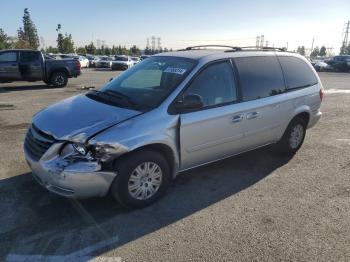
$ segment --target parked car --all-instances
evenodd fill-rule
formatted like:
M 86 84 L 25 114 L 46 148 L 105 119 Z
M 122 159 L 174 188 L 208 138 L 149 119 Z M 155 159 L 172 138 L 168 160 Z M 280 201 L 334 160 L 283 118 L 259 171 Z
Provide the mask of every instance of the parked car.
M 84 56 L 79 56 L 79 61 L 81 65 L 82 68 L 88 68 L 89 66 L 89 60 Z
M 140 59 L 143 60 L 150 57 L 150 55 L 142 55 L 141 54 Z
M 95 62 L 98 60 L 96 56 L 90 55 L 86 55 L 86 57 L 89 61 L 89 67 L 95 67 Z
M 98 61 L 95 61 L 95 67 L 98 68 L 111 68 L 112 64 L 112 59 L 109 57 L 100 57 Z
M 333 67 L 325 62 L 323 61 L 311 61 L 311 63 L 315 70 L 320 72 L 323 71 L 332 71 L 333 69 Z
M 109 82 L 100 89 L 66 99 L 47 108 L 34 116 L 24 142 L 25 156 L 37 181 L 50 191 L 66 197 L 81 198 L 104 196 L 109 192 L 122 204 L 129 207 L 141 207 L 151 204 L 163 195 L 171 180 L 180 172 L 273 143 L 280 151 L 290 154 L 296 153 L 304 141 L 306 130 L 314 126 L 321 117 L 320 106 L 323 96 L 322 84 L 317 74 L 308 61 L 300 55 L 287 52 L 255 51 L 233 47 L 227 52 L 223 50 L 199 50 L 195 48 L 152 56 Z
M 141 60 L 139 57 L 132 56 L 131 59 L 132 60 L 134 65 L 138 64 Z
M 339 55 L 334 57 L 333 58 L 333 59 L 327 61 L 328 64 L 333 67 L 335 71 L 340 72 L 346 72 L 350 71 L 350 55 Z
M 52 58 L 48 59 L 39 51 L 20 49 L 8 50 L 0 51 L 0 82 L 27 81 L 43 81 L 47 84 L 57 87 L 65 87 L 69 78 L 76 77 L 81 74 L 80 65 L 79 61 L 74 59 L 58 60 Z
M 115 58 L 112 62 L 111 70 L 125 70 L 133 66 L 134 64 L 134 63 L 130 56 L 120 55 L 119 56 L 115 56 Z

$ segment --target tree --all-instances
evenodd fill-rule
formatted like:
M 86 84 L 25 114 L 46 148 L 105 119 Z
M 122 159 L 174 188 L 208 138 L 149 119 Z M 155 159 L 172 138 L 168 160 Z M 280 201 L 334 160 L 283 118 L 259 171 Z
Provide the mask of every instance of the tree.
M 312 57 L 316 57 L 320 55 L 320 51 L 318 47 L 315 47 L 314 50 L 313 49 L 310 55 Z
M 58 53 L 58 49 L 56 47 L 48 46 L 50 47 L 46 48 L 45 53 L 54 53 L 52 54 Z
M 140 49 L 135 45 L 133 45 L 130 49 L 130 51 L 131 55 L 138 56 L 141 54 Z
M 74 43 L 72 39 L 72 35 L 70 33 L 69 35 L 66 33 L 63 39 L 63 53 L 74 53 Z
M 96 48 L 93 43 L 92 41 L 90 44 L 85 46 L 86 52 L 88 54 L 94 54 L 92 55 L 96 54 Z
M 57 40 L 57 46 L 58 52 L 63 53 L 74 53 L 74 43 L 72 37 L 72 35 L 70 34 L 65 33 L 65 35 L 64 36 L 61 32 L 61 28 L 62 28 L 61 24 L 58 24 L 56 30 L 58 33 Z
M 301 55 L 305 56 L 305 47 L 303 46 L 298 46 L 297 50 L 297 54 L 298 53 Z
M 326 56 L 326 53 L 327 51 L 325 46 L 323 46 L 320 48 L 319 55 L 320 56 Z
M 1 27 L 0 29 L 0 50 L 5 49 L 7 49 L 11 47 L 10 38 L 5 33 Z
M 23 23 L 23 27 L 20 27 L 17 32 L 18 32 L 18 43 L 15 45 L 20 48 L 25 48 L 38 49 L 39 45 L 40 45 L 37 30 L 35 25 L 31 19 L 30 14 L 27 8 L 25 8 L 24 11 L 23 20 L 22 18 Z
M 87 52 L 85 47 L 79 47 L 77 48 L 76 49 L 76 53 L 79 54 L 85 55 Z

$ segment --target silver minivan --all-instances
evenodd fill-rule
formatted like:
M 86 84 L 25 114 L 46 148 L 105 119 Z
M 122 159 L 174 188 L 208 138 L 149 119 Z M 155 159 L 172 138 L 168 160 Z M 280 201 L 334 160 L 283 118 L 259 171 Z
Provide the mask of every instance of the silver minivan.
M 261 49 L 256 50 L 233 47 L 218 50 L 206 49 L 202 47 L 190 47 L 182 51 L 158 54 L 142 61 L 106 84 L 102 88 L 72 97 L 50 106 L 36 114 L 27 132 L 24 144 L 25 156 L 35 178 L 40 184 L 50 191 L 66 197 L 85 198 L 105 195 L 109 192 L 123 205 L 129 207 L 142 207 L 150 204 L 163 195 L 170 181 L 180 172 L 270 144 L 276 144 L 276 149 L 293 155 L 301 146 L 307 129 L 313 127 L 321 117 L 320 106 L 323 96 L 322 84 L 318 76 L 308 61 L 300 55 L 279 50 Z

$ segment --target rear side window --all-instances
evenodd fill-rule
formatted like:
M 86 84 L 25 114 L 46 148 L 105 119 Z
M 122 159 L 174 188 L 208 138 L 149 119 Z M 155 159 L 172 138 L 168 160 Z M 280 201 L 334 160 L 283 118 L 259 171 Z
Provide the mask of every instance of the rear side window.
M 286 88 L 289 89 L 305 87 L 317 84 L 317 79 L 314 74 L 314 73 L 310 67 L 302 60 L 298 58 L 294 57 L 277 57 L 280 61 L 284 75 L 286 84 Z
M 39 52 L 21 52 L 20 55 L 20 61 L 23 62 L 34 62 L 39 60 L 39 54 L 40 56 Z
M 17 53 L 15 52 L 2 52 L 4 53 L 0 53 L 0 62 L 13 62 L 17 61 Z
M 265 57 L 249 57 L 235 58 L 234 60 L 238 69 L 240 82 L 242 91 L 242 100 L 246 101 L 272 96 L 284 92 L 285 86 L 282 71 L 279 62 L 275 56 L 267 56 Z

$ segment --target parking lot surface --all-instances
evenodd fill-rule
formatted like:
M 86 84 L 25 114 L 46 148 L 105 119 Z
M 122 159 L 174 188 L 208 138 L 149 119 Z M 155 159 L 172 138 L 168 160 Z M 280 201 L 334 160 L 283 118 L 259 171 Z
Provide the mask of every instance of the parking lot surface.
M 322 108 L 323 116 L 318 125 L 308 131 L 304 144 L 299 152 L 292 158 L 274 154 L 269 148 L 261 149 L 192 170 L 178 176 L 172 184 L 165 197 L 150 207 L 139 210 L 127 210 L 120 207 L 111 196 L 80 201 L 59 197 L 48 192 L 34 181 L 23 156 L 22 145 L 26 129 L 34 114 L 48 105 L 70 96 L 85 92 L 81 87 L 100 86 L 120 73 L 106 70 L 86 69 L 78 79 L 70 79 L 67 88 L 56 89 L 48 87 L 40 82 L 34 83 L 20 82 L 0 85 L 0 211 L 0 261 L 84 261 L 88 260 L 105 261 L 299 261 L 350 261 L 350 73 L 320 73 L 326 93 Z

